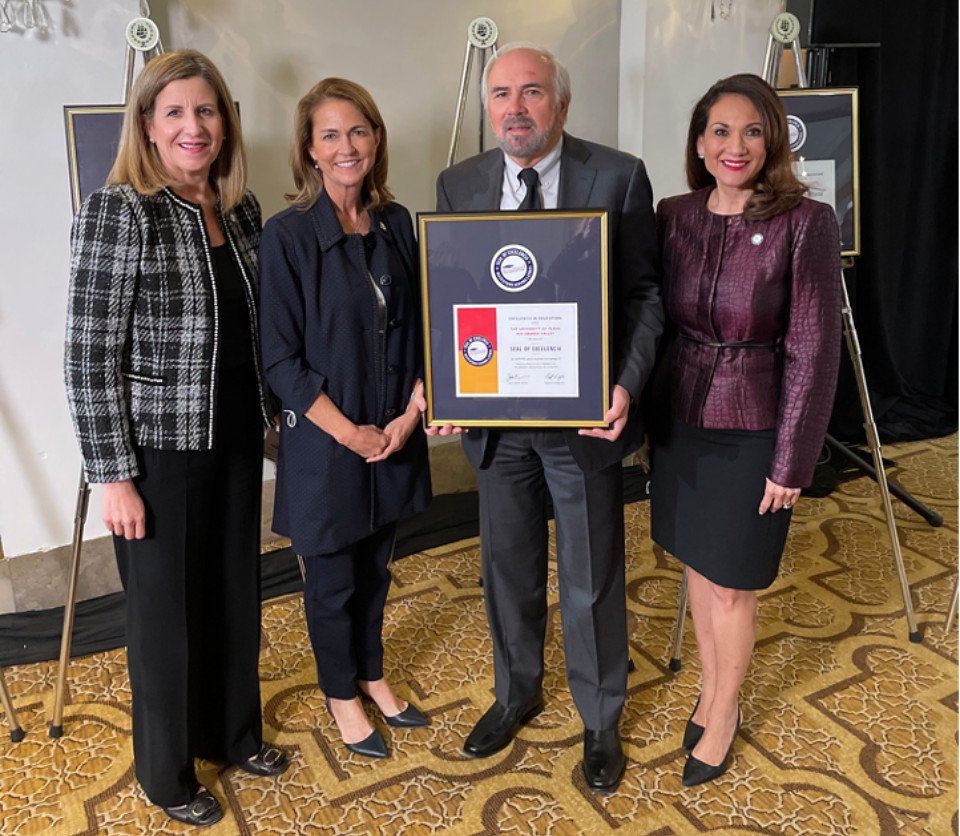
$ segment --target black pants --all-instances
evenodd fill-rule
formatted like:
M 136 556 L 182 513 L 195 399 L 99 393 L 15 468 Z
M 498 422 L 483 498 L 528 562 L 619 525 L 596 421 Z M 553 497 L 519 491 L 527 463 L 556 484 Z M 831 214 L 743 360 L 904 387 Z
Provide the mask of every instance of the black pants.
M 195 774 L 194 757 L 236 763 L 257 753 L 261 744 L 261 715 L 258 670 L 260 610 L 259 575 L 260 500 L 262 485 L 262 424 L 245 399 L 246 412 L 238 412 L 221 401 L 216 450 L 179 452 L 142 448 L 137 452 L 141 473 L 134 481 L 146 505 L 147 537 L 141 540 L 114 539 L 118 565 L 127 595 L 127 653 L 133 700 L 133 741 L 136 776 L 150 801 L 163 807 L 189 803 L 199 787 Z
M 574 459 L 561 432 L 555 430 L 537 431 L 514 430 L 498 432 L 489 466 L 477 470 L 480 505 L 480 529 L 485 601 L 493 645 L 496 700 L 514 709 L 539 696 L 544 673 L 544 649 L 547 614 L 548 537 L 546 499 L 548 491 L 555 510 L 560 607 L 569 687 L 586 729 L 598 730 L 617 726 L 625 699 L 628 653 L 627 639 L 622 474 L 620 463 L 593 473 L 584 473 Z
M 383 656 L 382 631 L 384 608 L 391 580 L 389 565 L 394 549 L 396 524 L 388 524 L 362 540 L 337 552 L 303 556 L 306 573 L 304 597 L 307 625 L 316 661 L 320 687 L 329 698 L 350 700 L 357 695 L 356 680 L 375 681 L 383 677 Z

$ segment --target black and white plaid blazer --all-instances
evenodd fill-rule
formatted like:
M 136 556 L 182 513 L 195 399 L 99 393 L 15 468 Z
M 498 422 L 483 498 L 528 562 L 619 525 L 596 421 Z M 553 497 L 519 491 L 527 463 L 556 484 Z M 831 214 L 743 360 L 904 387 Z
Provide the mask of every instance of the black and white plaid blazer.
M 93 483 L 116 482 L 138 475 L 135 446 L 172 450 L 205 450 L 213 448 L 219 331 L 216 279 L 201 208 L 166 189 L 151 195 L 141 194 L 128 185 L 107 186 L 88 196 L 74 220 L 65 353 L 65 380 L 70 409 L 82 453 L 87 480 Z M 236 207 L 220 214 L 221 225 L 245 284 L 253 339 L 258 343 L 258 251 L 261 228 L 260 206 L 249 191 Z M 254 347 L 265 424 L 269 422 L 272 410 L 257 343 Z

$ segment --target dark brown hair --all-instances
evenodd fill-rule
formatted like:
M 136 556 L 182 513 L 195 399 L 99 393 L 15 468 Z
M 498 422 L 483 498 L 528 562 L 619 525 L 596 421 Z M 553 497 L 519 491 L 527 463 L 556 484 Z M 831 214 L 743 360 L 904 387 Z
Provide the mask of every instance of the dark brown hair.
M 313 139 L 313 117 L 315 110 L 329 98 L 350 102 L 357 108 L 379 137 L 374 163 L 364 180 L 361 199 L 366 207 L 375 209 L 392 200 L 394 196 L 387 186 L 388 158 L 386 129 L 381 114 L 369 92 L 359 84 L 340 78 L 326 78 L 317 83 L 298 103 L 295 114 L 294 134 L 290 160 L 296 191 L 285 195 L 288 202 L 304 210 L 313 205 L 323 188 L 322 174 L 315 166 L 309 152 Z
M 746 220 L 764 220 L 793 208 L 799 204 L 807 188 L 795 175 L 792 165 L 792 154 L 789 147 L 786 116 L 779 98 L 771 86 L 758 76 L 751 74 L 738 74 L 715 83 L 694 107 L 688 132 L 685 160 L 686 175 L 689 186 L 695 190 L 714 185 L 716 181 L 698 154 L 697 143 L 706 131 L 710 112 L 715 104 L 726 95 L 740 95 L 749 99 L 760 115 L 766 158 L 754 184 L 754 192 L 747 201 L 743 213 Z

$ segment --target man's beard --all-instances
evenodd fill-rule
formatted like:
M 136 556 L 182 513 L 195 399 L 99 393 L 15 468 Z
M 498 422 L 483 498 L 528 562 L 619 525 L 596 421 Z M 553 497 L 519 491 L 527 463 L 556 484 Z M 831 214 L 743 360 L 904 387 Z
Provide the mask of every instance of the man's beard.
M 525 116 L 506 117 L 501 126 L 501 132 L 498 136 L 498 141 L 503 151 L 510 156 L 519 159 L 530 159 L 540 156 L 547 148 L 550 142 L 554 125 L 550 125 L 548 131 L 540 131 L 533 120 Z M 531 129 L 530 133 L 520 136 L 510 134 L 509 129 L 518 126 L 526 127 Z

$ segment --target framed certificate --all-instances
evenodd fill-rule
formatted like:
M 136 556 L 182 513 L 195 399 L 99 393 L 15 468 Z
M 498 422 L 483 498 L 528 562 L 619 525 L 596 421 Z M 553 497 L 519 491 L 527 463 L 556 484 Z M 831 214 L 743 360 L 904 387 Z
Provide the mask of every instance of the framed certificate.
M 827 88 L 819 89 L 778 90 L 787 116 L 790 146 L 796 158 L 796 174 L 809 188 L 808 197 L 829 204 L 834 208 L 840 228 L 841 255 L 858 255 L 860 251 L 859 195 L 858 93 L 856 88 Z
M 104 185 L 117 153 L 124 111 L 124 105 L 100 105 L 96 106 L 65 106 L 64 111 L 73 212 L 78 211 L 82 202 L 94 191 Z
M 608 223 L 606 211 L 550 211 L 446 214 L 420 214 L 419 223 L 428 422 L 433 425 L 512 427 L 606 427 L 603 417 L 609 408 L 608 260 Z
M 74 212 L 78 211 L 82 203 L 92 192 L 104 186 L 117 154 L 125 109 L 123 104 L 101 105 L 65 105 L 64 114 L 72 203 Z M 239 114 L 239 103 L 235 101 L 235 106 Z

